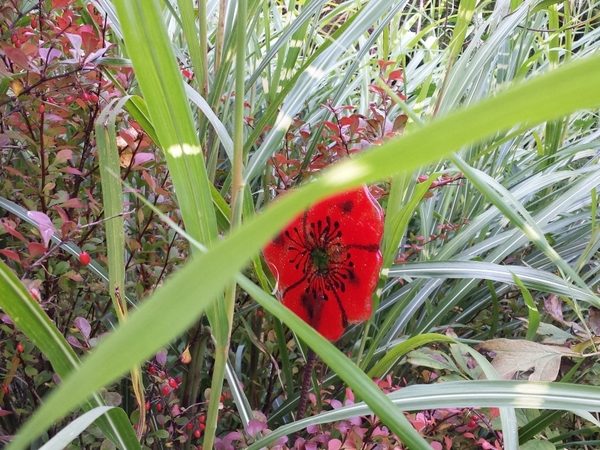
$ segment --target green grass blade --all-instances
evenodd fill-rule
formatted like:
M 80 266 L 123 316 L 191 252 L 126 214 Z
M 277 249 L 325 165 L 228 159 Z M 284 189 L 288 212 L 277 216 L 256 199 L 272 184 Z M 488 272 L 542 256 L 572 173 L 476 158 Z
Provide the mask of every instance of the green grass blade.
M 114 4 L 117 11 L 127 50 L 135 71 L 159 145 L 163 148 L 174 184 L 178 202 L 186 227 L 191 234 L 204 242 L 210 242 L 216 235 L 216 220 L 212 205 L 210 190 L 202 153 L 192 116 L 191 109 L 184 90 L 183 81 L 168 38 L 157 1 L 134 1 L 114 0 Z
M 513 278 L 515 283 L 519 288 L 523 297 L 528 310 L 528 325 L 527 330 L 526 339 L 534 341 L 540 322 L 540 314 L 535 304 L 535 302 L 531 294 L 527 288 L 521 280 L 513 273 Z
M 414 336 L 390 348 L 376 364 L 369 370 L 368 375 L 373 378 L 377 377 L 380 378 L 384 376 L 387 371 L 389 371 L 394 363 L 407 353 L 421 346 L 434 342 L 443 342 L 454 343 L 455 339 L 447 336 L 435 333 L 425 333 L 425 334 Z

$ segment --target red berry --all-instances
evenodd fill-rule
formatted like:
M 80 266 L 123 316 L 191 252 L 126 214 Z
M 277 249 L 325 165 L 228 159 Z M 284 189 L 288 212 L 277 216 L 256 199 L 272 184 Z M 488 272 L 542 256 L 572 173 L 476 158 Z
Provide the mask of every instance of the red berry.
M 163 396 L 166 396 L 170 394 L 171 390 L 170 386 L 165 384 L 161 388 L 161 392 Z
M 162 403 L 158 402 L 160 403 L 157 403 L 156 408 L 157 412 L 161 412 L 163 408 Z
M 39 106 L 38 110 L 40 114 L 44 114 L 45 110 L 45 106 L 42 102 Z
M 206 416 L 203 414 L 201 414 L 198 418 L 199 425 L 200 423 L 201 425 L 205 423 L 206 421 Z
M 188 430 L 192 430 L 193 426 L 193 422 L 191 421 L 187 423 L 185 427 Z
M 195 438 L 200 438 L 202 434 L 201 430 L 199 429 L 194 430 L 194 434 L 193 432 Z
M 371 316 L 372 296 L 377 284 L 382 263 L 380 244 L 383 232 L 383 211 L 366 186 L 330 197 L 318 203 L 300 215 L 270 244 L 263 251 L 265 259 L 278 283 L 280 296 L 285 305 L 324 336 L 333 342 L 339 339 L 348 325 L 366 320 Z
M 16 347 L 17 352 L 19 353 L 23 353 L 25 349 L 24 348 L 23 344 L 20 342 L 19 342 Z
M 82 265 L 86 266 L 90 264 L 91 262 L 91 258 L 89 254 L 86 252 L 84 251 L 79 254 L 79 261 Z
M 171 388 L 176 389 L 177 389 L 179 385 L 178 384 L 177 380 L 176 380 L 173 378 L 169 378 L 168 383 Z

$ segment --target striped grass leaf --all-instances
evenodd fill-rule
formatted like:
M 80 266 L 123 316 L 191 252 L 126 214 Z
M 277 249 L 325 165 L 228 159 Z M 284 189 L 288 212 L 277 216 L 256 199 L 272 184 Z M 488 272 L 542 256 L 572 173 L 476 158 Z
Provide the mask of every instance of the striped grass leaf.
M 516 284 L 512 274 L 517 276 L 527 288 L 548 293 L 553 293 L 578 299 L 598 306 L 598 299 L 590 293 L 547 271 L 524 266 L 510 265 L 504 265 L 479 261 L 437 260 L 432 262 L 409 263 L 392 267 L 387 274 L 392 278 L 425 278 L 464 279 L 489 280 L 503 283 Z
M 88 411 L 67 425 L 55 435 L 45 444 L 39 450 L 63 450 L 92 424 L 105 414 L 114 409 L 114 407 L 108 406 L 98 406 Z M 124 411 L 119 409 L 118 411 L 121 416 L 124 416 L 124 420 L 128 420 L 127 416 Z
M 124 322 L 128 315 L 128 309 L 125 297 L 125 229 L 123 195 L 121 181 L 119 175 L 120 167 L 119 154 L 116 141 L 116 128 L 115 123 L 116 117 L 122 110 L 125 104 L 129 100 L 128 97 L 114 100 L 108 104 L 98 117 L 95 124 L 95 131 L 99 160 L 99 166 L 101 178 L 104 220 L 107 253 L 109 284 L 108 282 L 109 293 L 116 315 L 120 323 Z M 146 414 L 144 388 L 141 370 L 139 366 L 131 369 L 131 380 L 132 388 L 139 410 L 139 430 L 144 430 Z

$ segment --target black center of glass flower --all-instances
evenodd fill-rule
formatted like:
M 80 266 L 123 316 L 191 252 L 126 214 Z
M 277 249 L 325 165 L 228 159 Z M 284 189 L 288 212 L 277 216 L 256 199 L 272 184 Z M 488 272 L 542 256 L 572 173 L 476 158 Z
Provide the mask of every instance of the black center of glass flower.
M 323 275 L 328 273 L 329 269 L 329 257 L 325 248 L 316 247 L 311 250 L 310 255 L 312 263 L 318 273 Z

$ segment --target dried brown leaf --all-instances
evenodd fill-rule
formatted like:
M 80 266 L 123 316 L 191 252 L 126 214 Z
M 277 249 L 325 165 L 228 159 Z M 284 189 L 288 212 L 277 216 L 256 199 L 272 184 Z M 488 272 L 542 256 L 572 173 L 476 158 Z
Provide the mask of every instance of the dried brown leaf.
M 567 348 L 558 346 L 541 344 L 525 340 L 495 339 L 481 343 L 480 347 L 484 349 L 495 353 L 492 364 L 499 374 L 504 379 L 511 379 L 517 371 L 526 371 L 533 370 L 529 377 L 529 381 L 554 381 L 557 377 L 560 367 L 561 358 L 564 356 L 579 356 L 581 355 Z

